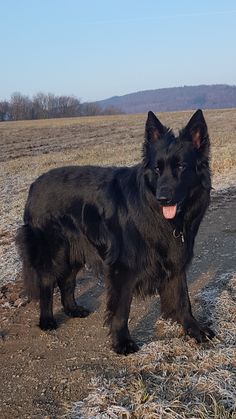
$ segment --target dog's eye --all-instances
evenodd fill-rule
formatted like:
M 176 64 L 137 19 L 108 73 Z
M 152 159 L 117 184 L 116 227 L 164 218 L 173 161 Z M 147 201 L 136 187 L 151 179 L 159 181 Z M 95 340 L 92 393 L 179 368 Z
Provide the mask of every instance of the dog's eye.
M 177 166 L 177 167 L 179 171 L 183 171 L 186 167 L 186 164 L 184 163 L 179 163 Z
M 156 169 L 154 169 L 156 174 L 159 176 L 160 174 L 160 169 L 157 165 L 157 167 L 154 168 Z

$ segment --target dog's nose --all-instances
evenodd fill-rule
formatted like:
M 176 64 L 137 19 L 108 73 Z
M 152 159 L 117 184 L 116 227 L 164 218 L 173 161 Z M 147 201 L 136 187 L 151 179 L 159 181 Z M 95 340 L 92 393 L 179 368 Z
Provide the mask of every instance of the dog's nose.
M 160 205 L 163 206 L 169 205 L 171 203 L 171 199 L 165 196 L 159 196 L 161 197 L 157 197 L 157 199 Z

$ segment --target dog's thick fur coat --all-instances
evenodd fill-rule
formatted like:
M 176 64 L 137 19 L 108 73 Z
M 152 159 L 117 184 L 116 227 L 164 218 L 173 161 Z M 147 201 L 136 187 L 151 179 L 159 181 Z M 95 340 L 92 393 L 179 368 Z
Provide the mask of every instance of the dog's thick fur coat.
M 74 296 L 75 283 L 77 273 L 85 264 L 102 267 L 107 285 L 107 313 L 106 320 L 109 325 L 114 350 L 118 353 L 126 354 L 136 351 L 138 347 L 131 337 L 128 328 L 128 319 L 132 297 L 135 292 L 145 296 L 160 293 L 161 309 L 164 316 L 179 322 L 187 333 L 198 341 L 204 341 L 207 337 L 211 338 L 215 335 L 208 327 L 199 325 L 192 314 L 186 281 L 186 269 L 193 256 L 194 241 L 201 221 L 209 204 L 211 184 L 209 165 L 209 140 L 207 126 L 201 110 L 198 110 L 192 117 L 186 127 L 175 137 L 172 131 L 161 124 L 153 113 L 149 112 L 146 126 L 142 163 L 132 167 L 110 167 L 106 168 L 90 166 L 81 167 L 73 166 L 54 169 L 41 176 L 31 185 L 24 215 L 24 225 L 18 230 L 17 243 L 22 260 L 25 284 L 29 294 L 35 296 L 38 289 L 40 300 L 40 327 L 44 330 L 56 328 L 52 307 L 54 286 L 58 285 L 61 292 L 61 298 L 65 313 L 71 316 L 83 317 L 89 314 L 87 310 L 77 305 Z

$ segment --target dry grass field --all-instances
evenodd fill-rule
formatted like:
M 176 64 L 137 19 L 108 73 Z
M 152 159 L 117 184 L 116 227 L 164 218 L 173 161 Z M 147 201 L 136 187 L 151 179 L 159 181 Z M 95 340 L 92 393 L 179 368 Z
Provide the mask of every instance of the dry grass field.
M 154 418 L 173 419 L 177 418 L 222 419 L 236 418 L 236 306 L 235 231 L 236 129 L 236 109 L 204 111 L 208 125 L 212 147 L 211 165 L 215 190 L 226 188 L 223 192 L 213 192 L 213 204 L 201 230 L 194 261 L 190 276 L 190 290 L 194 303 L 194 310 L 197 318 L 209 318 L 218 336 L 211 343 L 198 346 L 190 339 L 184 337 L 179 326 L 158 319 L 158 306 L 152 299 L 144 304 L 134 303 L 131 328 L 141 344 L 141 351 L 126 358 L 119 357 L 107 350 L 106 333 L 102 328 L 101 316 L 94 313 L 80 326 L 77 320 L 68 322 L 56 331 L 42 334 L 36 327 L 37 313 L 35 307 L 11 304 L 2 290 L 0 296 L 2 322 L 0 326 L 3 376 L 1 393 L 3 400 L 0 410 L 0 418 L 55 418 L 64 416 L 72 419 L 85 418 Z M 146 115 L 124 115 L 118 116 L 11 122 L 0 123 L 0 258 L 0 286 L 21 278 L 20 267 L 14 244 L 14 238 L 17 227 L 22 221 L 23 208 L 29 185 L 37 176 L 53 167 L 78 164 L 121 165 L 132 165 L 140 160 Z M 160 121 L 176 130 L 184 126 L 193 112 L 159 113 Z M 81 338 L 77 339 L 77 332 L 86 333 L 86 341 L 80 353 Z M 74 369 L 64 368 L 73 360 Z M 143 325 L 139 326 L 138 315 L 143 318 Z M 87 335 L 88 327 L 92 328 L 91 335 Z M 79 382 L 80 373 L 84 380 Z M 21 384 L 16 383 L 20 376 Z

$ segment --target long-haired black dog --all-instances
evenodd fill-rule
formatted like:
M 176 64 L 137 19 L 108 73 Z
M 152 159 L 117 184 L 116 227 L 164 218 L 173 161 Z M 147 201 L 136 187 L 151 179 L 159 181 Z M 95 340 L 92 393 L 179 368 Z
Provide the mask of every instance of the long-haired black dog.
M 118 353 L 127 354 L 137 351 L 138 347 L 131 337 L 128 328 L 128 320 L 133 293 L 148 295 L 159 293 L 163 315 L 180 323 L 186 333 L 200 342 L 213 337 L 214 333 L 207 326 L 200 326 L 192 314 L 186 281 L 186 269 L 193 256 L 194 241 L 201 221 L 209 203 L 211 184 L 209 165 L 209 141 L 207 125 L 200 109 L 192 117 L 186 127 L 175 137 L 172 131 L 161 124 L 152 112 L 148 112 L 143 149 L 143 159 L 141 163 L 132 167 L 103 168 L 91 166 L 79 167 L 73 166 L 54 169 L 41 176 L 31 185 L 24 213 L 24 225 L 18 230 L 17 243 L 23 262 L 23 272 L 27 291 L 34 297 L 38 287 L 40 295 L 40 328 L 44 330 L 53 329 L 57 327 L 53 314 L 53 291 L 56 284 L 60 287 L 62 305 L 66 314 L 73 317 L 86 317 L 90 312 L 75 303 L 74 292 L 77 272 L 86 264 L 91 265 L 102 265 L 108 291 L 106 320 L 109 325 L 114 350 Z

